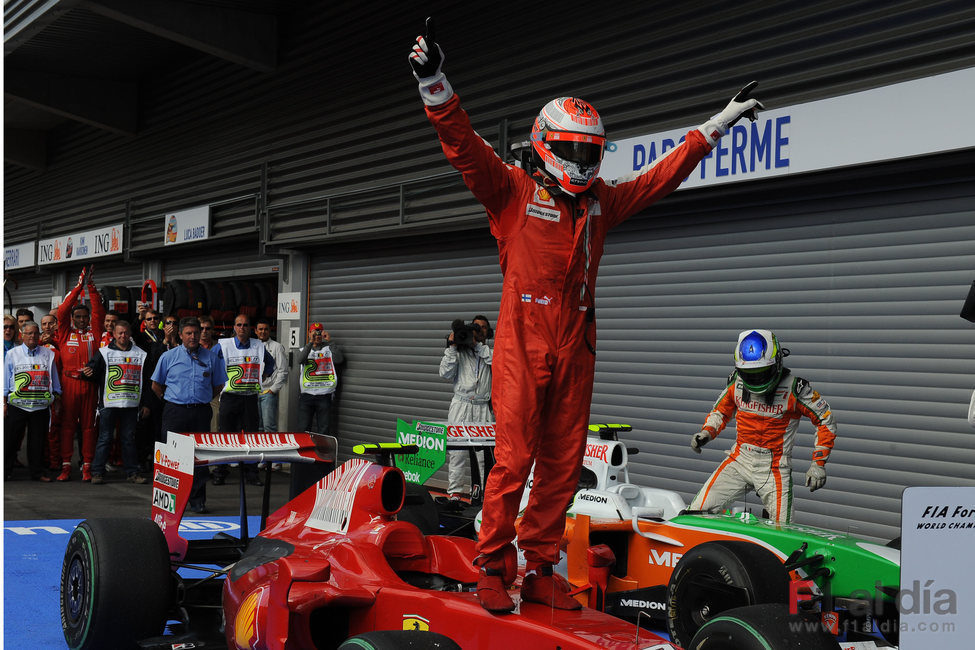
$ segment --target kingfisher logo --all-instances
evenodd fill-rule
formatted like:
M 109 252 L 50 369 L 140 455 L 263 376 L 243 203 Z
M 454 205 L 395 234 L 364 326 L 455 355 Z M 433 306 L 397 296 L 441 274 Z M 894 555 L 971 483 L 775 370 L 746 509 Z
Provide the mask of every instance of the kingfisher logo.
M 608 445 L 604 444 L 597 444 L 589 443 L 586 447 L 585 457 L 603 461 L 608 463 L 607 456 Z

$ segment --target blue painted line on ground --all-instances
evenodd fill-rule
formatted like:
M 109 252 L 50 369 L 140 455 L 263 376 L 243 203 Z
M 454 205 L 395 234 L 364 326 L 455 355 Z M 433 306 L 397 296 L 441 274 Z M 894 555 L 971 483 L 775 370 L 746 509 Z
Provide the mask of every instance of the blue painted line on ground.
M 82 519 L 39 521 L 5 521 L 3 539 L 4 561 L 3 591 L 4 595 L 4 647 L 67 648 L 61 628 L 60 615 L 60 574 L 64 554 L 70 534 Z M 181 523 L 181 534 L 188 539 L 207 539 L 221 531 L 234 535 L 239 534 L 239 516 L 205 516 L 184 519 Z M 260 516 L 249 516 L 247 522 L 252 535 L 260 529 Z

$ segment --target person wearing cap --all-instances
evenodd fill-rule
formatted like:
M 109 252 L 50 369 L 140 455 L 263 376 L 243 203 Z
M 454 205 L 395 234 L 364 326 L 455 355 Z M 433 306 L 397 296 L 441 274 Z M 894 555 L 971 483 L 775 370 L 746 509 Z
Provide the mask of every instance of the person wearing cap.
M 740 333 L 735 352 L 735 369 L 706 419 L 701 431 L 692 436 L 690 446 L 695 453 L 701 453 L 701 447 L 714 439 L 732 419 L 736 420 L 736 439 L 727 457 L 711 475 L 689 506 L 693 510 L 720 510 L 744 496 L 747 490 L 754 489 L 762 500 L 770 519 L 786 523 L 791 521 L 793 501 L 791 458 L 800 419 L 805 416 L 815 425 L 816 431 L 811 463 L 806 474 L 806 485 L 814 492 L 826 483 L 825 467 L 836 436 L 835 421 L 829 404 L 805 379 L 792 375 L 790 369 L 783 366 L 783 360 L 789 353 L 770 330 L 745 330 Z
M 310 323 L 308 330 L 308 342 L 299 352 L 298 366 L 301 370 L 299 381 L 300 392 L 298 403 L 298 430 L 325 434 L 329 434 L 329 420 L 338 383 L 336 366 L 344 361 L 344 355 L 339 345 L 334 342 L 329 333 L 320 322 Z
M 453 330 L 447 337 L 447 345 L 440 363 L 439 372 L 441 378 L 453 382 L 454 393 L 448 410 L 448 424 L 471 423 L 493 423 L 495 420 L 491 405 L 492 364 L 493 352 L 486 339 L 493 333 L 487 318 L 479 314 L 472 319 L 473 335 L 473 346 L 455 342 Z M 471 473 L 468 465 L 471 454 L 465 449 L 448 451 L 448 498 L 452 501 L 460 501 L 463 497 L 472 495 L 469 477 Z

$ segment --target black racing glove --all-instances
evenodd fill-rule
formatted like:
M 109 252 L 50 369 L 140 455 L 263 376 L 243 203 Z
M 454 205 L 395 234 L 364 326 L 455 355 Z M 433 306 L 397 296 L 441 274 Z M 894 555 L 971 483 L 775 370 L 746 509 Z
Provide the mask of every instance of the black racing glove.
M 422 36 L 418 36 L 409 57 L 410 64 L 419 83 L 419 92 L 424 103 L 429 106 L 436 106 L 444 103 L 453 96 L 453 91 L 442 70 L 444 55 L 442 50 L 435 40 L 433 20 L 431 16 L 426 22 L 426 33 Z
M 434 25 L 432 17 L 426 19 L 426 34 L 418 37 L 409 58 L 410 63 L 417 79 L 424 79 L 439 76 L 445 58 L 442 50 L 435 40 Z
M 753 121 L 757 120 L 758 111 L 765 109 L 764 105 L 756 99 L 748 97 L 752 90 L 758 85 L 758 81 L 752 81 L 736 94 L 729 104 L 719 113 L 715 115 L 706 123 L 700 126 L 699 130 L 705 137 L 710 145 L 714 148 L 718 139 L 727 133 L 729 129 L 743 117 Z

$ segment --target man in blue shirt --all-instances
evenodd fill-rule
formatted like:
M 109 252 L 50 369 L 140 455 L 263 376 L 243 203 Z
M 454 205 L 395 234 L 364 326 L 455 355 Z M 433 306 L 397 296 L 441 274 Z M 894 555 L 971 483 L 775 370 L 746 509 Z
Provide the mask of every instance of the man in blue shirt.
M 162 354 L 152 375 L 152 390 L 165 402 L 162 415 L 162 430 L 164 439 L 170 431 L 181 433 L 209 432 L 212 413 L 210 402 L 222 389 L 227 380 L 225 365 L 217 353 L 200 346 L 200 321 L 194 317 L 186 317 L 179 322 L 179 333 L 182 344 Z M 193 485 L 188 504 L 190 510 L 199 514 L 206 513 L 206 483 L 209 473 L 206 465 L 195 468 Z

